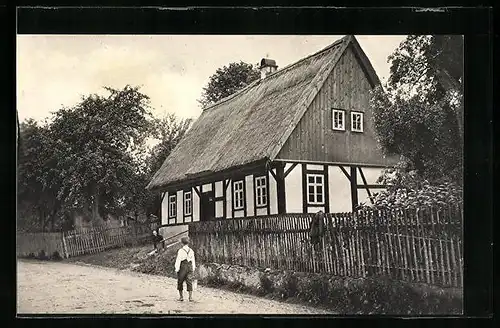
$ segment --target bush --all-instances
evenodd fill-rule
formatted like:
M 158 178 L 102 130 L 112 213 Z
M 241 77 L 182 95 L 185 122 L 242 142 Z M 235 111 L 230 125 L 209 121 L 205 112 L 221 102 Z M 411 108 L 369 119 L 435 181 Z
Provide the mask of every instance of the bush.
M 63 259 L 62 258 L 59 253 L 58 251 L 54 251 L 51 257 L 52 261 L 53 260 L 59 261 Z
M 379 209 L 410 208 L 427 207 L 446 207 L 451 204 L 461 203 L 463 200 L 463 192 L 462 187 L 453 181 L 444 179 L 431 181 L 422 178 L 414 171 L 407 169 L 404 164 L 400 164 L 392 168 L 386 169 L 379 178 L 377 182 L 387 185 L 387 189 L 374 195 L 374 204 L 369 206 L 365 204 L 361 204 L 357 209 L 370 209 L 372 208 Z
M 222 286 L 226 284 L 219 276 L 207 276 L 203 281 L 205 284 L 209 286 L 216 287 Z
M 264 273 L 260 277 L 260 290 L 261 290 L 263 294 L 269 294 L 273 292 L 275 290 L 273 280 L 272 282 L 268 275 Z
M 46 254 L 44 250 L 40 250 L 37 256 L 37 259 L 44 260 L 48 260 L 48 256 Z
M 293 273 L 289 272 L 287 272 L 284 279 L 285 280 L 284 284 L 285 290 L 284 288 L 284 293 L 285 297 L 293 297 L 297 296 L 298 292 L 298 279 Z

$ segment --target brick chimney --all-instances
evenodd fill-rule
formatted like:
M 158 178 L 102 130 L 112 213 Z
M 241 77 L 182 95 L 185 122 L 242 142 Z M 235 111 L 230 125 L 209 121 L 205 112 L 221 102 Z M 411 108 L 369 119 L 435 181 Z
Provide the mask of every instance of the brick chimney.
M 276 61 L 271 59 L 265 58 L 263 58 L 260 63 L 261 80 L 262 79 L 264 79 L 267 75 L 272 73 L 276 71 L 278 67 L 276 64 Z

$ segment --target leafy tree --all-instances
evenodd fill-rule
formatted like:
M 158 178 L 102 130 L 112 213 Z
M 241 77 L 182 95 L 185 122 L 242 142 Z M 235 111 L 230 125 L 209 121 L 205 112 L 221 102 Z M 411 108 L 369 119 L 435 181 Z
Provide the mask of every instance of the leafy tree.
M 118 216 L 157 213 L 160 205 L 158 197 L 145 188 L 151 178 L 190 126 L 191 120 L 180 120 L 171 114 L 159 120 L 152 117 L 149 108 L 149 98 L 134 87 L 127 86 L 121 90 L 106 88 L 108 96 L 90 95 L 82 98 L 81 102 L 74 107 L 61 109 L 53 113 L 52 120 L 41 125 L 33 120 L 27 120 L 20 125 L 18 176 L 18 205 L 19 211 L 18 226 L 23 229 L 38 230 L 71 229 L 73 216 L 77 212 L 99 224 L 109 213 Z M 146 139 L 151 136 L 161 141 L 149 151 L 146 145 Z
M 260 71 L 252 65 L 241 61 L 238 63 L 231 63 L 227 66 L 217 69 L 215 73 L 209 78 L 209 82 L 207 86 L 203 88 L 201 99 L 197 101 L 204 107 L 214 103 L 230 95 L 243 88 L 254 81 L 260 78 Z
M 20 124 L 20 136 L 18 146 L 18 182 L 17 186 L 18 206 L 18 227 L 22 229 L 42 231 L 55 226 L 57 214 L 61 209 L 62 205 L 61 201 L 55 197 L 59 190 L 62 180 L 60 173 L 51 166 L 58 153 L 55 148 L 55 143 L 51 138 L 49 128 L 45 125 L 40 125 L 35 121 L 30 119 Z
M 148 169 L 151 175 L 155 174 L 160 168 L 167 157 L 183 137 L 190 127 L 192 123 L 192 119 L 180 119 L 173 114 L 169 114 L 161 118 L 156 118 L 153 122 L 153 136 L 157 139 L 159 139 L 159 143 L 152 148 L 148 161 Z
M 147 165 L 146 184 L 142 187 L 145 192 L 144 188 L 157 171 L 158 171 L 165 160 L 180 141 L 191 126 L 192 120 L 190 119 L 180 119 L 173 114 L 169 114 L 162 118 L 157 118 L 153 120 L 153 132 L 152 136 L 159 140 L 159 141 L 151 150 L 147 159 Z M 161 200 L 159 196 L 147 191 L 145 206 L 146 206 L 148 214 L 154 214 L 159 216 L 159 211 L 161 204 Z
M 149 120 L 151 116 L 149 109 L 149 97 L 139 92 L 137 88 L 127 86 L 122 90 L 117 90 L 110 88 L 105 88 L 109 93 L 108 97 L 93 95 L 86 97 L 74 108 L 62 109 L 55 113 L 50 129 L 51 133 L 61 149 L 66 153 L 58 163 L 64 177 L 63 183 L 58 196 L 68 205 L 76 208 L 91 209 L 91 215 L 94 221 L 111 213 L 120 215 L 133 205 L 124 201 L 133 191 L 126 186 L 133 184 L 135 175 L 140 173 L 140 164 L 134 154 L 145 151 L 145 141 L 151 128 Z
M 387 189 L 373 195 L 373 207 L 379 209 L 402 208 L 439 207 L 445 207 L 449 204 L 460 203 L 462 199 L 462 187 L 455 182 L 448 180 L 434 181 L 430 181 L 419 176 L 415 170 L 408 170 L 406 161 L 402 161 L 394 167 L 385 170 L 378 182 L 387 185 Z M 367 204 L 361 204 L 359 208 L 361 209 L 372 206 Z
M 463 40 L 461 36 L 408 36 L 388 59 L 391 64 L 390 70 L 391 74 L 385 89 L 379 88 L 373 91 L 371 106 L 374 113 L 374 125 L 381 145 L 385 153 L 401 155 L 407 163 L 407 172 L 414 170 L 419 177 L 435 181 L 445 179 L 460 184 L 462 180 L 463 122 L 462 90 L 463 74 Z
M 49 216 L 52 222 L 52 228 L 68 218 L 68 213 L 81 212 L 98 223 L 109 214 L 120 215 L 134 209 L 137 205 L 134 201 L 138 180 L 144 179 L 145 170 L 139 154 L 146 152 L 145 141 L 151 130 L 151 115 L 149 109 L 149 98 L 133 87 L 127 86 L 121 90 L 106 88 L 109 96 L 92 95 L 82 98 L 81 102 L 72 108 L 63 108 L 54 113 L 51 122 L 40 128 L 34 121 L 27 121 L 23 126 L 19 181 L 20 186 L 19 201 L 27 210 L 30 206 L 38 211 L 37 215 L 41 218 Z

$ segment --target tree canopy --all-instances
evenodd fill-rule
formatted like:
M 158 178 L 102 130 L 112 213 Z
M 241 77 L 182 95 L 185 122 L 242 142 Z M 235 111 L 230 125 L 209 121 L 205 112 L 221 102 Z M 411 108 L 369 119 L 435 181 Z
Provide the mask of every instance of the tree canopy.
M 41 229 L 60 229 L 74 213 L 80 213 L 99 224 L 109 214 L 116 216 L 141 212 L 155 213 L 158 205 L 154 195 L 144 189 L 160 163 L 175 146 L 189 127 L 190 121 L 178 120 L 173 114 L 161 120 L 153 117 L 149 105 L 149 97 L 139 91 L 137 87 L 127 86 L 120 90 L 106 88 L 108 96 L 94 95 L 85 96 L 75 107 L 60 109 L 52 114 L 52 119 L 44 124 L 40 124 L 30 119 L 20 125 L 20 138 L 18 172 L 18 203 L 24 219 L 20 219 L 19 223 L 28 228 L 36 226 Z M 146 146 L 146 140 L 151 136 L 159 138 L 160 142 L 151 152 Z
M 210 76 L 208 84 L 203 89 L 201 97 L 198 101 L 203 107 L 205 107 L 218 101 L 230 95 L 243 88 L 254 81 L 260 78 L 260 71 L 251 64 L 248 64 L 241 61 L 238 63 L 230 63 L 229 65 L 218 68 L 214 74 Z
M 387 190 L 378 194 L 375 198 L 376 207 L 399 206 L 439 205 L 461 199 L 463 176 L 462 172 L 463 154 L 463 38 L 459 36 L 440 36 L 408 36 L 388 58 L 390 65 L 390 76 L 386 85 L 373 91 L 371 105 L 374 115 L 374 124 L 379 143 L 386 154 L 400 155 L 401 161 L 396 166 L 385 171 L 379 180 L 390 186 Z
M 463 71 L 463 40 L 461 36 L 408 36 L 388 59 L 390 63 L 390 76 L 385 89 L 379 88 L 374 91 L 371 104 L 374 114 L 375 128 L 383 149 L 386 153 L 401 155 L 405 158 L 409 169 L 414 169 L 422 177 L 433 180 L 447 178 L 460 182 L 462 178 L 463 108 L 462 103 L 463 93 L 462 89 Z

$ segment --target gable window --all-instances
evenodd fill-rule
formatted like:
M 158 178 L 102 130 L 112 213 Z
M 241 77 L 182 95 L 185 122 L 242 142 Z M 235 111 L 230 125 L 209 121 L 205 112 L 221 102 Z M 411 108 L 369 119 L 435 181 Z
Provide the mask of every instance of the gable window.
M 307 194 L 308 192 L 307 198 L 308 204 L 319 205 L 324 204 L 324 175 L 318 174 L 307 174 Z
M 244 185 L 243 180 L 238 180 L 240 181 L 234 181 L 233 184 L 233 198 L 234 208 L 235 210 L 244 208 Z
M 267 180 L 265 176 L 261 176 L 263 177 L 256 177 L 255 180 L 255 187 L 256 207 L 263 207 L 267 206 Z
M 175 194 L 173 195 L 169 195 L 168 210 L 168 216 L 169 218 L 176 217 L 176 196 Z
M 333 130 L 339 130 L 344 131 L 345 129 L 345 111 L 343 110 L 339 110 L 335 109 L 333 110 L 332 121 L 332 126 Z
M 351 130 L 355 132 L 363 132 L 363 113 L 361 112 L 351 112 Z
M 184 193 L 184 216 L 188 216 L 192 215 L 192 193 L 191 191 L 187 191 L 185 192 Z

